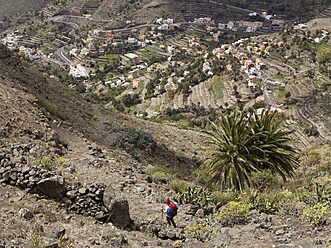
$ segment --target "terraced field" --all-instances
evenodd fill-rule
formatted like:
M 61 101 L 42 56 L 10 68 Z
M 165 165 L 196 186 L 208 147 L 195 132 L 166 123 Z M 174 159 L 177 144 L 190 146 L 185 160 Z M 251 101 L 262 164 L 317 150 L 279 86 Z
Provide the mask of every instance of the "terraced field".
M 296 130 L 291 136 L 300 143 L 296 144 L 301 148 L 306 148 L 313 145 L 321 142 L 325 142 L 328 138 L 329 129 L 326 125 L 326 122 L 330 123 L 330 117 L 323 116 L 323 112 L 317 104 L 312 103 L 308 101 L 303 101 L 301 106 L 297 107 L 292 107 L 288 109 L 286 113 L 287 118 L 287 124 Z M 304 130 L 309 127 L 313 127 L 314 125 L 317 129 L 318 133 L 314 136 L 307 136 Z
M 331 17 L 331 5 L 330 7 L 321 12 L 317 17 L 318 18 L 327 18 Z

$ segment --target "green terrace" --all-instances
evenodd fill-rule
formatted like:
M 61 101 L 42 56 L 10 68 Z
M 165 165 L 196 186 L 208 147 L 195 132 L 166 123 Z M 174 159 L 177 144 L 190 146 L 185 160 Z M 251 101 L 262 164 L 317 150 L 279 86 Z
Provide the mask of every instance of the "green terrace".
M 320 61 L 330 61 L 331 53 L 331 46 L 330 46 L 326 44 L 320 44 L 316 43 L 314 44 L 310 43 L 312 47 L 316 49 L 318 54 L 317 55 L 317 60 Z
M 119 55 L 117 54 L 107 54 L 109 55 L 105 55 L 97 58 L 94 60 L 101 64 L 105 63 L 110 64 L 115 64 L 119 59 Z
M 138 55 L 138 59 L 144 60 L 147 59 L 149 60 L 156 57 L 160 59 L 166 59 L 167 56 L 158 53 L 158 52 L 151 48 L 147 47 L 137 50 L 135 50 L 134 53 Z
M 157 51 L 164 52 L 166 52 L 160 48 L 160 45 L 162 44 L 156 43 L 152 45 L 152 49 Z
M 212 89 L 214 94 L 217 98 L 218 99 L 222 99 L 223 97 L 223 91 L 225 88 L 225 87 L 221 79 L 222 79 L 219 75 L 214 81 L 211 86 L 212 86 Z

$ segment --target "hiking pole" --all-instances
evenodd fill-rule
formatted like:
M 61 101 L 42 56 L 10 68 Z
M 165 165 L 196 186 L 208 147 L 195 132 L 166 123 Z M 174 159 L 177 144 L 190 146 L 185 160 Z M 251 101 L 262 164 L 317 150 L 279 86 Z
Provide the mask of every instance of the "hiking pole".
M 164 221 L 163 217 L 164 213 L 164 209 L 165 211 L 164 207 L 161 208 L 162 214 L 162 219 L 161 223 L 163 223 L 160 225 L 163 225 Z

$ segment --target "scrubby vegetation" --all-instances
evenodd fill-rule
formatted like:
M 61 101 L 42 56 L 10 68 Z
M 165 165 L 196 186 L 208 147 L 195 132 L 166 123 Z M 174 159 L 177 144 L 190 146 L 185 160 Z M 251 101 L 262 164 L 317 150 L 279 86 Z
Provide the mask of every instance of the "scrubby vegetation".
M 215 219 L 220 221 L 223 225 L 229 226 L 233 226 L 235 224 L 243 224 L 246 222 L 249 212 L 249 206 L 246 204 L 242 202 L 236 202 L 230 201 L 227 206 L 223 207 L 216 215 Z
M 133 127 L 119 128 L 116 124 L 109 122 L 105 122 L 104 125 L 105 125 L 105 129 L 112 133 L 120 133 L 121 135 L 117 138 L 116 145 L 124 150 L 133 157 L 138 160 L 140 159 L 141 153 L 141 152 L 144 148 L 151 147 L 155 144 L 155 140 L 151 134 L 140 129 L 137 129 Z

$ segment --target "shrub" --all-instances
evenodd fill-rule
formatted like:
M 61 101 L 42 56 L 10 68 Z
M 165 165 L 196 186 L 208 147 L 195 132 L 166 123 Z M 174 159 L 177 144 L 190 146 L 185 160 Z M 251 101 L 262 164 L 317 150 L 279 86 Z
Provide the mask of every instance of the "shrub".
M 280 203 L 278 198 L 277 197 L 273 197 L 256 192 L 258 191 L 254 191 L 249 194 L 249 195 L 246 200 L 247 205 L 248 204 L 250 209 L 255 209 L 259 211 L 261 214 L 261 212 L 269 214 L 272 214 L 276 212 L 280 209 Z
M 295 218 L 300 218 L 300 217 L 302 213 L 302 207 L 303 205 L 306 206 L 305 204 L 298 204 L 298 202 L 286 202 L 288 203 L 283 203 L 280 210 L 280 214 L 283 215 L 287 216 L 291 216 Z
M 195 178 L 196 183 L 204 186 L 211 190 L 216 190 L 215 183 L 215 182 L 210 176 L 210 171 L 204 169 L 198 168 L 192 174 Z
M 207 221 L 208 220 L 199 220 L 198 222 L 192 225 L 185 228 L 184 231 L 192 237 L 197 239 L 198 240 L 203 242 L 207 242 L 215 239 L 216 238 L 216 234 L 213 230 L 212 225 L 211 227 Z
M 249 212 L 249 206 L 246 204 L 242 202 L 237 202 L 231 201 L 228 205 L 221 208 L 215 218 L 217 220 L 221 221 L 221 223 L 228 226 L 232 226 L 236 224 L 242 224 L 246 222 Z
M 36 160 L 35 161 L 36 164 L 46 168 L 50 170 L 52 170 L 56 168 L 58 166 L 64 163 L 65 161 L 65 159 L 61 157 L 53 159 L 47 157 L 43 157 Z
M 154 166 L 150 168 L 148 168 L 145 170 L 145 174 L 150 176 L 153 180 L 159 182 L 166 183 L 170 180 L 175 176 L 175 172 L 169 169 L 159 166 Z
M 184 191 L 192 184 L 184 180 L 182 180 L 176 179 L 171 182 L 171 189 L 175 191 L 177 193 Z
M 274 214 L 272 213 L 278 212 L 278 211 L 280 207 L 279 202 L 276 200 L 268 198 L 269 197 L 258 196 L 256 199 L 255 203 L 251 206 L 252 209 L 256 209 L 257 210 L 261 213 Z
M 315 205 L 319 203 L 330 203 L 331 201 L 331 186 L 329 185 L 324 184 L 316 182 L 315 184 L 309 184 L 309 187 L 307 191 L 302 192 L 298 193 L 298 196 L 299 200 L 309 205 Z
M 175 200 L 181 203 L 188 203 L 202 207 L 206 206 L 212 200 L 211 197 L 211 193 L 206 189 L 202 187 L 196 186 L 188 186 L 187 188 L 183 190 L 178 192 L 174 198 L 175 198 Z
M 61 120 L 65 121 L 67 118 L 67 117 L 57 111 L 57 109 L 55 105 L 53 106 L 48 105 L 45 100 L 40 99 L 36 99 L 38 100 L 37 102 L 38 106 L 42 108 L 42 110 L 43 110 L 47 111 L 49 114 L 58 118 Z M 44 111 L 42 112 L 46 113 Z
M 107 130 L 111 133 L 115 132 L 115 133 L 120 131 L 120 129 L 114 124 L 110 122 L 105 122 L 103 123 L 104 125 L 106 130 Z
M 279 180 L 273 175 L 270 172 L 266 171 L 262 171 L 253 173 L 250 179 L 252 184 L 256 187 L 255 188 L 262 190 L 273 188 L 279 185 Z
M 117 140 L 117 142 L 116 142 L 119 147 L 123 149 L 137 160 L 139 159 L 141 155 L 138 149 L 142 149 L 146 147 L 146 146 L 154 143 L 155 142 L 153 137 L 151 134 L 138 129 L 132 128 L 134 127 L 130 127 L 125 130 L 125 134 L 121 135 Z
M 228 203 L 229 202 L 234 200 L 234 199 L 230 193 L 226 192 L 219 191 L 215 191 L 211 193 L 211 198 L 213 203 L 215 204 L 220 203 L 222 206 Z
M 302 216 L 301 218 L 311 226 L 317 226 L 321 225 L 324 218 L 327 218 L 330 213 L 327 208 L 328 207 L 323 204 L 319 203 L 315 205 L 308 208 L 303 211 Z

